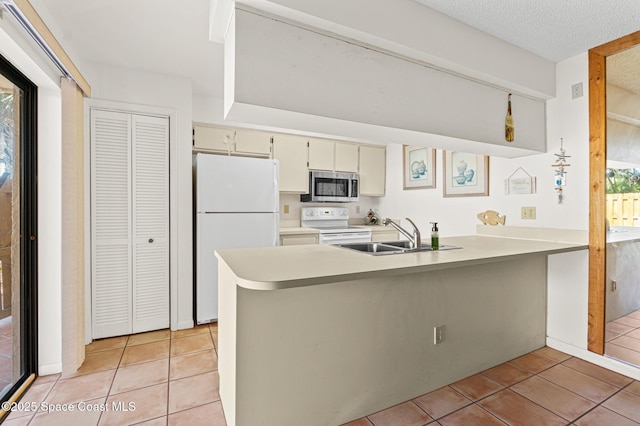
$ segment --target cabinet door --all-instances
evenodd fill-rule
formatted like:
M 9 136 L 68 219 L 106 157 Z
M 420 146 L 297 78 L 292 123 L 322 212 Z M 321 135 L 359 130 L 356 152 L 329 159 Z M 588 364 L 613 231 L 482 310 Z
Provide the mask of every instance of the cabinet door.
M 308 193 L 309 187 L 309 175 L 307 165 L 307 148 L 306 139 L 298 136 L 282 135 L 274 135 L 273 142 L 273 158 L 279 160 L 279 191 L 283 192 L 302 193 Z
M 132 332 L 136 333 L 169 327 L 169 202 L 168 198 L 169 190 L 168 154 L 169 150 L 169 127 L 168 118 L 133 115 L 132 120 L 133 150 L 132 164 L 133 236 L 133 317 Z
M 372 147 L 368 146 L 360 146 L 359 151 L 360 195 L 379 196 L 383 196 L 385 193 L 386 167 L 386 152 L 385 148 Z
M 297 245 L 318 244 L 318 236 L 314 234 L 312 235 L 306 234 L 297 234 L 293 235 L 284 235 L 280 237 L 280 245 L 283 246 Z
M 335 142 L 335 171 L 358 173 L 358 163 L 359 159 L 358 152 L 358 145 Z
M 130 181 L 131 153 L 131 116 L 128 114 L 91 110 L 91 195 L 92 293 L 92 338 L 100 338 L 131 333 L 132 311 L 131 212 L 131 186 Z
M 384 231 L 380 231 L 372 232 L 372 241 L 375 242 L 394 241 L 399 239 L 399 233 L 396 231 L 391 230 L 387 231 L 386 230 Z
M 223 151 L 227 152 L 228 147 L 233 150 L 234 129 L 220 128 L 198 125 L 193 125 L 193 145 L 194 149 Z
M 311 170 L 323 170 L 334 171 L 334 142 L 330 141 L 315 139 L 309 139 L 309 163 L 308 168 Z
M 271 152 L 271 133 L 250 131 L 238 130 L 235 136 L 235 152 L 239 154 L 260 155 L 268 156 Z

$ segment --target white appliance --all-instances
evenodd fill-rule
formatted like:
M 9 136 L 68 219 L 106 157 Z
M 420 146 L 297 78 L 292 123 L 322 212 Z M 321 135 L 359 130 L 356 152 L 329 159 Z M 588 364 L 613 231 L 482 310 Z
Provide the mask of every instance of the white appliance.
M 309 175 L 309 193 L 300 195 L 300 201 L 305 202 L 355 202 L 359 201 L 359 175 L 355 173 L 348 173 L 321 171 L 310 170 Z
M 371 230 L 363 226 L 354 226 L 348 224 L 349 216 L 348 208 L 342 207 L 310 207 L 301 209 L 301 226 L 319 230 L 319 244 L 333 244 L 357 242 L 371 242 Z
M 278 160 L 225 156 L 199 153 L 194 156 L 195 220 L 194 234 L 196 255 L 195 274 L 195 317 L 198 325 L 218 320 L 218 261 L 214 254 L 216 249 L 276 246 L 278 241 L 279 225 Z

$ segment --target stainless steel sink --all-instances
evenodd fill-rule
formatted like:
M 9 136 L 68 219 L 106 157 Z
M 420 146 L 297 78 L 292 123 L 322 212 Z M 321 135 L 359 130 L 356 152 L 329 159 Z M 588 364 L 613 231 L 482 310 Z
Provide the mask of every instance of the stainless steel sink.
M 336 244 L 336 246 L 367 253 L 372 254 L 383 254 L 387 253 L 390 254 L 394 252 L 401 252 L 404 250 L 402 248 L 384 244 L 375 242 L 369 242 L 367 243 L 352 243 Z
M 334 244 L 334 246 L 344 248 L 369 254 L 370 255 L 383 255 L 409 253 L 424 251 L 432 251 L 432 247 L 430 245 L 424 244 L 419 248 L 410 248 L 410 242 L 405 240 L 399 240 L 401 241 L 378 242 L 352 243 Z M 447 250 L 461 248 L 455 246 L 441 245 L 439 250 Z

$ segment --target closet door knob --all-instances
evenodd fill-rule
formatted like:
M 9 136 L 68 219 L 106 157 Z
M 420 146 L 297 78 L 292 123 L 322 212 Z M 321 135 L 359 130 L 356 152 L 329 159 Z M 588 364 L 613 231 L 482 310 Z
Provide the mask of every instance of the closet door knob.
M 153 243 L 154 241 L 151 237 L 148 241 L 149 243 Z

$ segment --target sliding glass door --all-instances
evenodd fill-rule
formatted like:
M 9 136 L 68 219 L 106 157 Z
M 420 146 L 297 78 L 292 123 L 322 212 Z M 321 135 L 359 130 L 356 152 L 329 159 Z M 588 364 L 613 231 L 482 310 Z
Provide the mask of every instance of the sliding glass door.
M 4 402 L 10 399 L 22 385 L 34 375 L 36 366 L 36 285 L 37 281 L 36 186 L 36 87 L 7 61 L 0 57 L 0 400 Z

